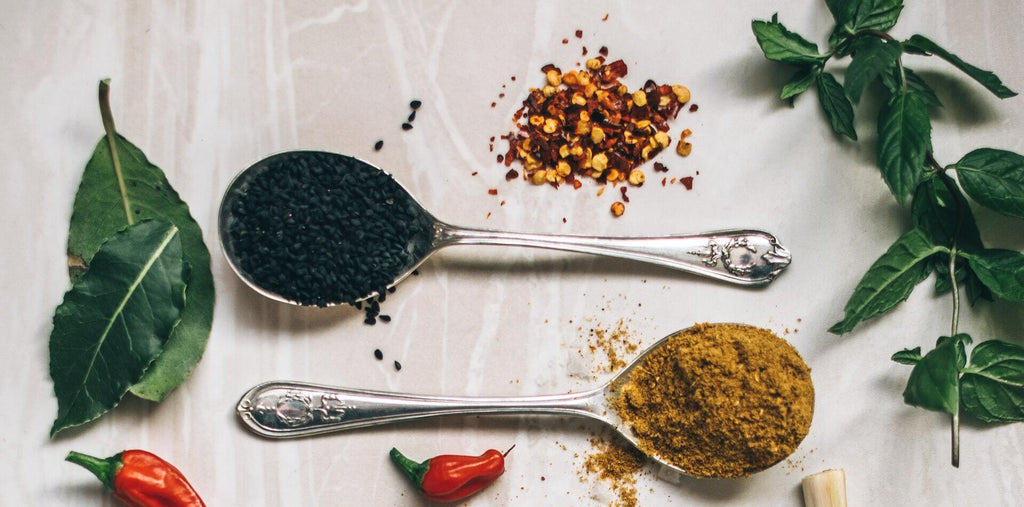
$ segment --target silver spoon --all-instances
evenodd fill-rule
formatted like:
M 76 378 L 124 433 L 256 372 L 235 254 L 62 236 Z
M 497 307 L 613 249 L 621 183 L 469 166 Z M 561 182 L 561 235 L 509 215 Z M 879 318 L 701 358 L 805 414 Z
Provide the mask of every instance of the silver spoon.
M 583 391 L 565 394 L 515 397 L 462 397 L 404 394 L 362 389 L 354 389 L 285 381 L 272 381 L 257 385 L 244 394 L 237 405 L 236 410 L 243 423 L 252 431 L 264 437 L 279 439 L 306 436 L 437 416 L 479 414 L 569 415 L 595 419 L 609 426 L 639 450 L 638 439 L 613 408 L 622 386 L 627 384 L 634 369 L 677 332 L 662 338 L 638 356 L 624 369 L 603 385 Z M 688 472 L 656 455 L 646 455 L 664 468 L 683 474 Z
M 791 263 L 791 255 L 772 234 L 760 230 L 746 229 L 726 230 L 693 235 L 678 235 L 654 237 L 608 237 L 528 234 L 458 227 L 438 220 L 426 210 L 398 183 L 389 177 L 395 191 L 408 197 L 410 214 L 427 232 L 417 237 L 410 237 L 404 246 L 409 258 L 394 269 L 388 288 L 397 284 L 409 275 L 434 252 L 446 247 L 463 244 L 522 246 L 602 255 L 651 263 L 740 285 L 761 286 L 770 283 Z M 253 179 L 284 164 L 303 163 L 314 161 L 352 170 L 384 173 L 380 169 L 352 157 L 333 153 L 313 151 L 291 151 L 273 155 L 257 162 L 236 176 L 224 194 L 219 212 L 219 228 L 222 247 L 230 267 L 247 285 L 267 297 L 281 302 L 300 304 L 295 298 L 280 294 L 268 288 L 243 268 L 229 232 L 235 220 L 233 204 L 246 197 Z M 353 301 L 363 300 L 376 295 L 380 287 L 371 287 Z M 330 301 L 326 304 L 336 304 L 345 301 Z

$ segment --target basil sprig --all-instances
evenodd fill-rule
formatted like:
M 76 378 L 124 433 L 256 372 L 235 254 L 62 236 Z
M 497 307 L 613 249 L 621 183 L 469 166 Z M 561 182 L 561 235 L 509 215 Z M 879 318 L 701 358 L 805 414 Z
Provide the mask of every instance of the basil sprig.
M 921 346 L 894 353 L 893 361 L 913 366 L 903 396 L 907 404 L 950 414 L 953 437 L 952 464 L 959 466 L 959 416 L 964 413 L 984 422 L 1024 422 L 1024 346 L 999 340 L 981 341 L 967 356 L 972 337 L 958 331 L 961 291 L 972 306 L 979 300 L 998 298 L 1024 303 L 1024 253 L 985 247 L 968 196 L 977 204 L 1009 217 L 1024 218 L 1024 156 L 1000 149 L 982 148 L 967 153 L 958 162 L 944 166 L 934 160 L 930 112 L 943 104 L 929 84 L 904 64 L 905 55 L 941 58 L 1003 100 L 1016 95 L 992 72 L 974 66 L 921 34 L 902 41 L 887 33 L 896 23 L 903 8 L 903 0 L 824 0 L 835 21 L 825 50 L 785 27 L 774 14 L 769 21 L 752 21 L 753 33 L 766 58 L 796 67 L 795 75 L 781 88 L 780 99 L 790 101 L 814 87 L 829 125 L 837 135 L 858 140 L 854 125 L 855 107 L 865 93 L 882 93 L 877 121 L 878 141 L 877 164 L 883 179 L 900 206 L 909 203 L 914 228 L 900 237 L 864 274 L 846 305 L 844 318 L 829 329 L 838 335 L 852 331 L 859 323 L 889 311 L 905 301 L 916 286 L 934 272 L 936 294 L 950 294 L 952 301 L 951 334 L 938 339 L 934 348 L 922 355 Z M 826 66 L 829 62 L 850 56 L 842 84 Z

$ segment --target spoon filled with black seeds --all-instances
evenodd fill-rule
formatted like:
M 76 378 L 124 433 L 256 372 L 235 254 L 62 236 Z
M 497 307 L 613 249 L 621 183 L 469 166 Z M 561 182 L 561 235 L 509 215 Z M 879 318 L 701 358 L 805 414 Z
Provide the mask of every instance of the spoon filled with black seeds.
M 220 207 L 219 226 L 222 246 L 229 264 L 245 283 L 265 296 L 286 303 L 313 306 L 353 304 L 379 310 L 379 303 L 393 286 L 402 280 L 438 249 L 459 244 L 485 244 L 535 247 L 604 255 L 652 263 L 742 285 L 757 286 L 771 282 L 790 262 L 790 254 L 770 233 L 743 228 L 704 234 L 651 237 L 604 237 L 526 234 L 456 227 L 433 218 L 391 175 L 365 162 L 346 155 L 316 151 L 293 151 L 275 154 L 252 165 L 236 177 L 226 191 Z

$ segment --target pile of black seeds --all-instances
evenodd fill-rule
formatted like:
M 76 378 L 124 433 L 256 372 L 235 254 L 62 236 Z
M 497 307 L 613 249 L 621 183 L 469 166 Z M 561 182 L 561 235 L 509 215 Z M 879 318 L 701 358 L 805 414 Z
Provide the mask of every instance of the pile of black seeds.
M 372 324 L 380 312 L 379 304 L 388 295 L 387 287 L 427 253 L 433 234 L 433 226 L 416 212 L 417 206 L 391 176 L 351 157 L 323 152 L 302 151 L 283 153 L 264 160 L 260 169 L 252 170 L 227 196 L 231 217 L 225 223 L 227 239 L 226 246 L 243 275 L 259 286 L 290 300 L 303 304 L 322 306 L 341 303 L 355 304 L 367 312 L 366 322 Z M 355 302 L 373 293 L 378 296 L 360 304 Z

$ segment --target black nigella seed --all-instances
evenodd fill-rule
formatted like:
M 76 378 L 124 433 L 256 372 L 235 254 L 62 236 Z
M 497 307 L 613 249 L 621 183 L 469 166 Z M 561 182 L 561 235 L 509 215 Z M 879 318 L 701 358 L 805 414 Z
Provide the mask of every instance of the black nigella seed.
M 368 325 L 375 325 L 376 323 L 376 319 L 372 317 L 367 317 L 364 319 L 364 323 Z
M 412 129 L 413 127 L 411 123 L 405 122 L 406 123 L 402 123 L 401 127 L 402 129 L 407 131 Z
M 378 318 L 383 322 L 388 323 L 392 320 L 391 319 L 390 315 L 385 314 L 381 314 Z
M 375 349 L 374 353 L 374 357 L 378 360 L 382 360 L 383 358 L 383 354 L 381 350 L 379 349 Z
M 413 110 L 408 117 L 407 121 L 410 122 L 410 123 L 414 121 L 416 117 L 416 112 L 417 111 Z
M 400 371 L 402 368 L 402 366 L 400 362 L 396 360 L 395 362 L 394 360 L 394 366 L 396 370 L 396 371 Z
M 422 104 L 423 103 L 419 100 L 412 100 L 410 103 L 410 108 L 411 108 L 415 110 L 419 108 Z
M 358 302 L 371 293 L 388 294 L 387 287 L 425 255 L 433 233 L 432 225 L 418 216 L 414 202 L 390 176 L 351 157 L 323 152 L 291 152 L 273 156 L 248 175 L 229 197 L 227 208 L 233 216 L 226 234 L 241 273 L 258 285 L 285 298 L 302 304 L 322 306 L 347 303 L 365 311 L 365 323 L 374 324 L 380 312 L 380 296 Z
M 383 140 L 377 140 L 375 144 L 374 145 L 374 150 L 377 151 L 381 150 L 383 146 L 384 143 Z

